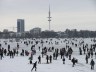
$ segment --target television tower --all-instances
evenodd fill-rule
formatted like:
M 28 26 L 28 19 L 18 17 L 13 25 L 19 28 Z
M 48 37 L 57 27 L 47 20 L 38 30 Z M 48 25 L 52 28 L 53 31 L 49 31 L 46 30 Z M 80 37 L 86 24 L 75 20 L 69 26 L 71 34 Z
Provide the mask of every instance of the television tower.
M 49 6 L 49 14 L 48 12 L 49 16 L 48 18 L 49 24 L 49 32 L 51 29 L 50 23 L 51 21 L 51 17 L 52 19 L 50 9 L 50 4 Z

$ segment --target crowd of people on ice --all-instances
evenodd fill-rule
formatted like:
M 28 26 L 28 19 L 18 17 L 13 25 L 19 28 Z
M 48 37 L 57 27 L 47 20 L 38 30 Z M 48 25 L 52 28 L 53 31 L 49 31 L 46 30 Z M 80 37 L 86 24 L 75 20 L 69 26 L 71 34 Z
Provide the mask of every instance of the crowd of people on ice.
M 86 64 L 90 63 L 91 67 L 91 70 L 95 69 L 94 68 L 95 62 L 93 57 L 95 57 L 96 60 L 96 41 L 95 39 L 91 39 L 92 44 L 85 43 L 84 39 L 68 38 L 70 39 L 65 38 L 67 39 L 55 39 L 58 41 L 54 41 L 52 40 L 54 39 L 50 38 L 45 40 L 43 39 L 28 39 L 30 40 L 25 39 L 20 42 L 27 46 L 31 44 L 31 46 L 30 51 L 26 50 L 27 49 L 22 49 L 20 52 L 19 48 L 20 50 L 20 46 L 19 42 L 15 43 L 17 44 L 17 46 L 14 50 L 14 48 L 12 49 L 10 48 L 10 44 L 7 44 L 9 43 L 4 41 L 3 43 L 8 47 L 6 48 L 4 48 L 1 42 L 0 45 L 0 59 L 1 61 L 4 57 L 5 56 L 9 56 L 10 58 L 14 58 L 16 56 L 29 56 L 29 63 L 32 64 L 33 64 L 33 69 L 32 67 L 31 72 L 35 67 L 35 72 L 37 68 L 37 63 L 40 64 L 42 63 L 42 57 L 43 59 L 46 55 L 46 64 L 50 64 L 53 62 L 51 61 L 56 61 L 58 58 L 59 56 L 62 60 L 62 63 L 65 64 L 66 64 L 66 60 L 65 57 L 69 59 L 72 63 L 72 67 L 74 67 L 76 63 L 80 62 L 78 61 L 80 60 L 76 59 L 77 58 L 72 56 L 72 55 L 74 51 L 74 47 L 77 48 L 78 48 L 79 55 L 85 55 L 85 60 Z M 41 52 L 41 55 L 38 56 L 38 63 L 37 60 L 34 64 L 32 61 L 33 59 L 33 55 L 34 57 L 37 53 L 36 49 L 35 48 L 38 44 L 42 45 L 38 47 L 39 52 Z M 55 45 L 59 45 L 60 43 L 65 44 L 65 47 L 61 48 L 55 48 L 54 44 Z M 53 46 L 51 47 L 47 47 L 46 44 L 51 45 Z M 48 53 L 48 52 L 52 53 L 50 56 Z M 89 62 L 89 59 L 91 59 L 91 62 Z

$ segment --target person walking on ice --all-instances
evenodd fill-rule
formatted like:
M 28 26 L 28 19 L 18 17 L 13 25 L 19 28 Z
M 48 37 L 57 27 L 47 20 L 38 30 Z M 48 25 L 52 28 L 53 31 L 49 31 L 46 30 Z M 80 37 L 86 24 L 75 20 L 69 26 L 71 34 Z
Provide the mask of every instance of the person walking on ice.
M 31 72 L 32 72 L 35 67 L 35 72 L 37 69 L 37 60 L 34 64 L 33 62 L 33 69 L 32 67 Z
M 63 60 L 63 64 L 65 64 L 65 58 L 63 56 L 62 62 Z
M 91 67 L 91 70 L 94 70 L 95 61 L 94 63 L 93 58 L 90 63 Z
M 39 56 L 38 59 L 38 64 L 41 64 L 41 56 Z

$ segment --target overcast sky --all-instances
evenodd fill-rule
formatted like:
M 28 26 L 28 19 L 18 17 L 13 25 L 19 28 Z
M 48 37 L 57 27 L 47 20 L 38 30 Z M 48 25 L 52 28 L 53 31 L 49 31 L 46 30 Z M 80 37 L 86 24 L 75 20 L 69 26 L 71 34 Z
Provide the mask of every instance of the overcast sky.
M 60 31 L 65 31 L 65 29 L 73 29 L 82 30 L 80 29 L 85 30 L 96 30 L 96 0 L 0 0 L 0 31 L 4 31 L 2 30 L 5 29 L 13 30 L 12 27 L 16 27 L 17 25 L 17 19 L 25 19 L 25 30 L 27 31 L 35 27 L 39 27 L 43 29 L 41 30 L 48 30 L 49 26 L 48 20 L 47 16 L 48 18 L 49 2 L 50 4 L 51 14 L 52 18 L 51 25 L 51 30 Z M 16 32 L 16 29 L 15 30 Z

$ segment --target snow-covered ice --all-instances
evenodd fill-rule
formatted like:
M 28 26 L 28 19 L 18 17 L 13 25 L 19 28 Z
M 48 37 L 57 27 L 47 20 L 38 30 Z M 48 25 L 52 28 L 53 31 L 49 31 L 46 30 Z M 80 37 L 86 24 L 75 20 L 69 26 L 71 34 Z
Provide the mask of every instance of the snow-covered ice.
M 60 55 L 57 60 L 52 60 L 52 63 L 50 64 L 46 64 L 46 56 L 43 57 L 45 58 L 41 58 L 41 64 L 37 64 L 37 72 L 96 72 L 96 65 L 95 65 L 94 70 L 91 70 L 90 67 L 90 63 L 91 59 L 89 59 L 89 63 L 87 64 L 86 65 L 85 59 L 85 55 L 83 54 L 84 55 L 79 55 L 79 45 L 78 47 L 72 46 L 73 52 L 72 57 L 74 57 L 78 59 L 78 64 L 75 65 L 75 67 L 72 67 L 72 63 L 69 59 L 65 57 L 65 64 L 63 64 L 62 59 L 61 60 Z M 31 64 L 29 64 L 29 60 L 28 59 L 30 55 L 28 56 L 23 56 L 25 57 L 18 55 L 20 56 L 16 56 L 12 59 L 11 60 L 9 56 L 3 56 L 5 57 L 1 60 L 0 61 L 0 72 L 31 72 L 31 70 L 33 65 Z M 59 39 L 61 40 L 55 39 L 54 38 L 52 42 L 53 42 L 52 46 L 50 43 L 50 45 L 46 43 L 43 47 L 46 46 L 46 47 L 50 47 L 54 46 L 56 48 L 63 48 L 65 47 L 65 43 L 63 43 L 63 40 L 65 39 Z M 11 49 L 16 48 L 17 42 L 16 43 L 14 39 L 13 38 L 13 42 L 9 42 L 9 39 L 1 39 L 0 42 L 2 44 L 2 48 L 3 47 L 7 49 L 7 47 L 4 43 L 5 40 L 9 45 L 10 43 Z M 20 42 L 18 42 L 20 46 L 19 52 L 20 54 L 21 49 L 24 49 L 29 51 L 29 53 L 32 45 L 31 43 L 29 46 L 27 46 L 23 44 L 23 40 L 21 38 Z M 38 56 L 42 54 L 41 53 L 38 49 L 39 46 L 41 46 L 41 44 L 39 44 L 35 47 L 36 51 L 36 55 L 34 55 L 33 60 L 33 62 L 38 61 Z M 91 38 L 87 38 L 89 39 L 84 39 L 85 43 L 88 43 L 89 45 L 94 43 L 92 41 L 91 43 Z M 59 45 L 55 45 L 54 43 L 55 41 L 59 41 L 60 43 Z M 95 64 L 96 64 L 96 62 L 95 55 L 93 58 L 95 62 Z M 77 39 L 79 40 L 75 43 L 80 43 L 78 42 L 82 39 Z M 48 51 L 48 55 L 53 53 L 49 52 Z M 45 42 L 47 39 L 44 39 Z M 27 41 L 29 40 L 31 39 L 27 39 Z M 35 70 L 32 71 L 33 72 L 35 72 Z M 37 40 L 40 41 L 40 39 Z M 21 42 L 22 40 L 22 44 Z M 61 42 L 62 40 L 62 44 Z

